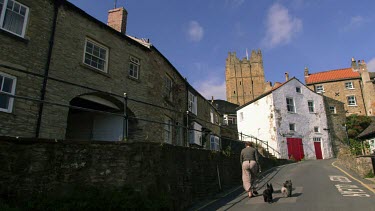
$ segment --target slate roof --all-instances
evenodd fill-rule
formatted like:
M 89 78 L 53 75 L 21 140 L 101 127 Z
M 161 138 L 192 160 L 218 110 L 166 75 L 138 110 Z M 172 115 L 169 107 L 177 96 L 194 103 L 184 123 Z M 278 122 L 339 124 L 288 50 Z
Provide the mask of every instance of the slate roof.
M 290 81 L 292 81 L 294 79 L 301 83 L 301 84 L 305 86 L 302 82 L 295 77 L 294 77 L 290 79 L 289 80 L 282 83 L 278 82 L 276 82 L 272 89 L 266 92 L 265 92 L 256 98 L 236 108 L 236 110 L 238 110 L 248 105 L 253 103 L 253 102 L 257 101 L 262 98 L 270 94 L 274 91 L 278 89 Z M 317 92 L 316 94 L 318 94 Z
M 363 139 L 374 137 L 375 137 L 375 122 L 373 117 L 373 120 L 371 124 L 361 133 L 357 136 L 358 138 Z
M 346 68 L 333 70 L 323 72 L 313 73 L 308 75 L 310 76 L 305 76 L 305 80 L 306 84 L 312 84 L 325 82 L 334 81 L 343 80 L 347 79 L 360 78 L 360 76 L 359 72 L 355 72 L 350 66 L 350 68 Z

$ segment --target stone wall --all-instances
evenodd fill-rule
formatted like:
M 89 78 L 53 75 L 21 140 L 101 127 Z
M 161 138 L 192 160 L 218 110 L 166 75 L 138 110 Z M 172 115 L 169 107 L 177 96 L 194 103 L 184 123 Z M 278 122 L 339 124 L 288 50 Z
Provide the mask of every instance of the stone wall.
M 227 101 L 235 104 L 242 105 L 250 101 L 264 93 L 265 88 L 265 84 L 264 69 L 263 64 L 262 55 L 260 50 L 256 51 L 254 49 L 251 53 L 250 58 L 243 58 L 241 59 L 237 58 L 236 53 L 229 53 L 226 62 L 226 91 Z
M 183 210 L 196 201 L 212 196 L 224 189 L 241 185 L 241 172 L 239 160 L 239 154 L 234 153 L 225 155 L 219 152 L 175 146 L 157 143 L 138 142 L 134 143 L 114 142 L 77 142 L 42 140 L 31 140 L 0 137 L 0 197 L 16 197 L 29 196 L 35 193 L 47 193 L 53 191 L 62 191 L 71 186 L 101 187 L 105 190 L 125 187 L 131 187 L 146 197 L 155 197 L 155 193 L 169 197 L 168 206 L 174 210 Z M 277 162 L 262 158 L 262 170 L 275 166 Z
M 358 157 L 352 156 L 348 148 L 341 148 L 339 153 L 338 156 L 338 160 L 341 165 L 356 172 L 356 173 L 362 177 L 366 177 L 370 172 L 374 173 L 374 171 L 371 158 L 369 157 Z
M 353 78 L 353 79 L 338 81 L 327 82 L 313 85 L 309 83 L 308 87 L 312 90 L 315 90 L 314 86 L 319 85 L 323 85 L 324 89 L 323 95 L 331 98 L 335 100 L 340 101 L 345 104 L 345 109 L 347 112 L 347 116 L 352 115 L 350 114 L 366 115 L 362 91 L 360 78 Z M 347 96 L 352 96 L 350 95 L 354 95 L 356 100 L 356 105 L 354 106 L 350 106 L 348 105 Z M 354 87 L 353 89 L 349 89 L 345 88 L 345 82 L 352 82 Z

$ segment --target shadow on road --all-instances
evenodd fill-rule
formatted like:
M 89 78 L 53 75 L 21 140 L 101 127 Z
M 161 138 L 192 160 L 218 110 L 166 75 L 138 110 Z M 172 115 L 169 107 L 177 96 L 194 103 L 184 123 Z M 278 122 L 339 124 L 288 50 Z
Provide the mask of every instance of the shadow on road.
M 238 187 L 237 189 L 233 191 L 226 194 L 222 194 L 214 199 L 210 200 L 212 201 L 206 204 L 208 205 L 203 205 L 199 208 L 188 209 L 191 210 L 216 210 L 225 207 L 227 208 L 223 210 L 227 210 L 231 208 L 237 204 L 243 202 L 241 201 L 246 200 L 248 199 L 247 195 L 243 189 L 242 187 Z M 267 183 L 268 183 L 278 174 L 280 170 L 284 168 L 286 166 L 279 166 L 260 173 L 257 180 L 256 181 L 257 186 L 256 189 L 259 193 L 259 195 L 255 198 L 260 197 L 262 197 L 263 199 L 262 192 L 258 190 L 263 190 Z M 292 195 L 292 197 L 296 197 L 300 195 L 299 193 L 296 193 Z M 274 202 L 278 201 L 280 197 L 274 199 Z M 276 194 L 276 191 L 280 193 L 280 190 L 276 190 L 275 192 Z

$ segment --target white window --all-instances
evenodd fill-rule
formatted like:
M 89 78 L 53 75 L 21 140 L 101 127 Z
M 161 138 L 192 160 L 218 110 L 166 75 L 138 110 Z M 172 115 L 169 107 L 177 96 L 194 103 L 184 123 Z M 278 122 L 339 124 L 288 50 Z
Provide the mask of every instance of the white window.
M 324 92 L 324 88 L 323 85 L 317 85 L 316 87 L 316 91 L 317 93 L 321 93 Z
M 197 115 L 197 97 L 194 95 L 189 91 L 188 94 L 188 110 L 196 115 Z
M 357 104 L 356 103 L 356 99 L 354 95 L 350 96 L 347 96 L 347 101 L 349 106 L 356 106 Z
M 173 82 L 171 78 L 167 75 L 165 75 L 164 80 L 164 93 L 166 98 L 170 101 L 172 101 L 173 98 L 172 93 Z
M 16 1 L 10 0 L 0 0 L 0 28 L 13 34 L 15 34 L 19 36 L 24 37 L 25 33 L 25 31 L 28 19 L 29 8 L 21 4 Z
M 289 123 L 289 130 L 292 131 L 296 131 L 295 124 L 293 123 Z
M 223 117 L 223 121 L 224 125 L 230 125 L 237 124 L 236 119 L 236 117 L 235 116 L 231 116 L 227 114 L 224 114 Z
M 296 87 L 296 91 L 297 93 L 301 93 L 301 87 Z
M 334 106 L 329 106 L 329 110 L 331 114 L 336 114 L 336 107 Z
M 308 108 L 310 113 L 313 113 L 315 111 L 314 108 L 314 101 L 308 101 Z
M 164 127 L 164 142 L 167 143 L 172 144 L 172 123 L 173 123 L 172 119 L 166 116 L 165 119 L 164 124 L 165 122 Z
M 189 142 L 192 144 L 196 144 L 201 146 L 202 144 L 202 126 L 199 124 L 195 122 L 193 122 L 191 126 L 191 129 L 189 129 Z
M 215 123 L 214 118 L 214 113 L 212 109 L 210 111 L 210 115 L 211 123 Z
M 345 82 L 345 88 L 348 89 L 354 89 L 353 83 L 351 82 Z
M 220 151 L 220 141 L 219 137 L 212 135 L 210 137 L 210 150 Z
M 13 76 L 0 72 L 0 93 L 3 93 L 10 94 L 14 95 L 15 93 L 16 82 L 16 78 Z M 0 111 L 4 112 L 11 113 L 13 108 L 13 103 L 14 99 L 15 98 L 4 95 L 2 95 L 0 94 Z
M 293 113 L 295 113 L 295 109 L 294 102 L 293 98 L 286 98 L 287 107 L 287 111 Z
M 321 138 L 319 137 L 313 137 L 313 141 L 316 142 L 321 142 Z
M 132 56 L 130 56 L 129 71 L 129 76 L 133 78 L 138 79 L 139 77 L 140 61 L 140 60 Z
M 318 126 L 315 126 L 314 129 L 315 134 L 316 133 L 320 133 L 320 130 Z
M 84 64 L 101 71 L 107 73 L 108 61 L 108 52 L 109 52 L 108 48 L 92 40 L 88 39 L 86 39 L 85 48 L 84 60 Z

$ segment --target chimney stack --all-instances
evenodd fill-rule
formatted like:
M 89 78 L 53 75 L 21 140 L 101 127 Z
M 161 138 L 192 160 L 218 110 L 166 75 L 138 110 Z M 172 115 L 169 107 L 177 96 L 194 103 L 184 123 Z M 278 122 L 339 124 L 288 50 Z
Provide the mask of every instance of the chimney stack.
M 289 76 L 288 72 L 285 72 L 285 78 L 287 82 L 289 80 Z
M 124 34 L 126 33 L 127 17 L 128 12 L 122 7 L 120 8 L 116 8 L 108 11 L 108 21 L 107 25 L 120 32 Z
M 356 70 L 357 69 L 358 69 L 357 63 L 354 57 L 352 57 L 351 64 L 352 69 Z
M 305 67 L 304 70 L 304 75 L 305 77 L 309 75 L 308 67 Z

